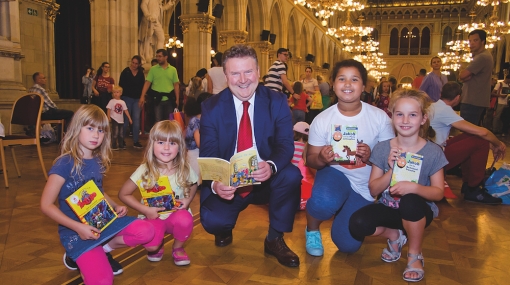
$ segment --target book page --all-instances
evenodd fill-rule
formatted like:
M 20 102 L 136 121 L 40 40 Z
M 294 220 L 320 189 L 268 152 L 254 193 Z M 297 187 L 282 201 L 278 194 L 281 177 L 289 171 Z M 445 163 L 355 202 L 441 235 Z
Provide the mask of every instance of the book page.
M 172 189 L 169 180 L 168 176 L 161 176 L 155 184 L 151 189 L 147 189 L 142 180 L 138 180 L 137 184 L 141 194 L 144 205 L 151 207 L 163 207 L 166 209 L 158 212 L 161 214 L 167 213 L 175 211 L 180 204 L 175 201 L 175 193 Z
M 331 132 L 330 139 L 334 154 L 334 160 L 340 164 L 356 164 L 356 159 L 357 137 L 358 127 L 355 125 L 337 125 L 333 124 L 331 127 Z
M 261 183 L 256 181 L 251 177 L 249 177 L 253 171 L 258 170 L 258 163 L 257 154 L 256 150 L 252 148 L 237 153 L 233 155 L 230 161 L 230 186 L 237 187 L 237 188 L 255 184 L 259 184 Z
M 230 179 L 229 180 L 230 173 L 229 175 L 230 164 L 228 161 L 218 158 L 209 158 L 201 157 L 197 159 L 200 168 L 200 172 L 203 180 L 209 180 L 222 182 L 225 185 L 229 185 Z
M 81 221 L 82 223 L 90 225 L 101 231 L 105 229 L 109 225 L 117 218 L 117 214 L 105 199 L 103 194 L 94 182 L 93 180 L 90 180 L 67 198 L 66 201 L 73 211 Z

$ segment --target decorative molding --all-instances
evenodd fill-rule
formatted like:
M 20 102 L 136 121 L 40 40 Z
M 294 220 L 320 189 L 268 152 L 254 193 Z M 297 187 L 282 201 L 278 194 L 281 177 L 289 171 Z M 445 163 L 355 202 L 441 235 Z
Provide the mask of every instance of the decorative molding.
M 187 15 L 182 15 L 178 18 L 181 20 L 180 26 L 181 25 L 182 30 L 183 34 L 187 33 L 189 30 L 189 25 L 192 23 L 197 23 L 199 32 L 206 32 L 210 34 L 212 34 L 212 27 L 216 19 L 212 16 L 207 14 L 189 14 Z
M 58 10 L 59 10 L 60 5 L 56 3 L 52 2 L 53 3 L 49 3 L 49 5 L 44 10 L 48 20 L 52 21 L 54 24 L 57 15 L 59 14 Z
M 245 31 L 233 30 L 228 30 L 224 31 L 220 31 L 219 34 L 220 41 L 220 45 L 226 45 L 227 43 L 227 38 L 229 37 L 233 37 L 234 39 L 234 43 L 237 44 L 245 44 L 248 34 L 249 33 Z
M 260 41 L 256 42 L 252 42 L 246 43 L 249 45 L 253 47 L 254 48 L 259 48 L 261 53 L 264 54 L 269 54 L 271 50 L 272 46 L 272 44 L 268 41 Z
M 18 61 L 25 57 L 20 51 L 4 50 L 0 50 L 0 57 L 3 57 L 12 58 L 17 61 Z

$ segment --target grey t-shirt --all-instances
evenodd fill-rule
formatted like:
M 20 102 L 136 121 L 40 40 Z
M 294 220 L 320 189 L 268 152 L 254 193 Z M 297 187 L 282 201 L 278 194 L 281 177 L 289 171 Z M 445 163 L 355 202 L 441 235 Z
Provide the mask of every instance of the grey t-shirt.
M 424 147 L 417 152 L 417 154 L 423 155 L 423 162 L 420 173 L 419 184 L 425 186 L 430 186 L 430 176 L 441 170 L 448 162 L 441 148 L 433 142 L 427 141 Z M 391 168 L 388 164 L 388 158 L 391 147 L 390 144 L 390 139 L 376 144 L 371 153 L 370 162 L 375 166 L 381 169 L 386 173 Z M 389 193 L 387 188 L 383 193 L 379 203 L 383 198 L 393 204 L 398 205 L 398 203 Z M 439 211 L 437 207 L 433 202 L 427 201 L 434 214 L 434 218 L 438 216 Z
M 464 83 L 462 89 L 461 103 L 467 103 L 475 106 L 486 107 L 490 107 L 491 85 L 491 81 L 493 65 L 493 59 L 491 54 L 487 49 L 474 57 L 473 60 L 466 69 L 472 73 L 472 78 Z

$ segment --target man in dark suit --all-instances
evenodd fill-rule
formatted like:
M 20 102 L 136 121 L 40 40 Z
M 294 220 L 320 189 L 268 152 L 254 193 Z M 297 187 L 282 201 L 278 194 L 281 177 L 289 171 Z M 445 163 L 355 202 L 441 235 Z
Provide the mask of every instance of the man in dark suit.
M 243 150 L 246 136 L 242 137 L 248 128 L 249 145 L 258 151 L 258 169 L 252 173 L 253 178 L 262 184 L 237 189 L 217 181 L 204 181 L 202 187 L 200 212 L 202 225 L 207 232 L 215 235 L 215 245 L 226 246 L 232 242 L 232 230 L 236 224 L 239 213 L 250 204 L 269 204 L 269 231 L 264 243 L 265 252 L 275 256 L 281 264 L 292 267 L 299 266 L 299 257 L 287 247 L 283 238 L 283 232 L 291 232 L 300 197 L 301 174 L 297 167 L 290 163 L 294 151 L 292 118 L 285 95 L 258 85 L 260 77 L 256 53 L 251 47 L 244 45 L 235 45 L 223 54 L 223 68 L 229 87 L 206 101 L 202 104 L 200 157 L 216 157 L 228 160 L 238 151 Z M 246 196 L 246 190 L 252 190 Z M 246 128 L 241 126 L 251 126 Z

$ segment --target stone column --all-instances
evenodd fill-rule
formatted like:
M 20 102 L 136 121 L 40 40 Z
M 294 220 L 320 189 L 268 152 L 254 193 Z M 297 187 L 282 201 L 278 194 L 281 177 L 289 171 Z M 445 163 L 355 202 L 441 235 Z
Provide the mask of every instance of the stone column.
M 210 67 L 210 57 L 212 26 L 214 23 L 214 17 L 208 14 L 202 13 L 204 14 L 191 14 L 181 15 L 180 17 L 184 41 L 183 56 L 186 60 L 183 61 L 184 64 L 183 69 L 183 80 L 186 82 L 195 75 L 197 70 Z
M 12 1 L 0 1 L 0 88 L 0 108 L 10 111 L 12 102 L 19 96 L 25 93 L 26 89 L 23 85 L 23 79 L 21 61 L 24 56 L 22 53 L 20 37 L 20 18 L 19 5 L 18 1 L 10 0 Z M 8 118 L 7 114 L 3 116 L 4 125 Z
M 261 79 L 267 73 L 272 62 L 270 59 L 270 49 L 272 45 L 269 41 L 257 41 L 255 42 L 248 42 L 247 44 L 254 48 L 257 54 L 257 56 L 259 67 L 260 75 Z
M 223 52 L 231 47 L 236 44 L 245 44 L 247 39 L 248 33 L 249 32 L 238 30 L 227 30 L 223 31 L 219 31 L 219 40 L 220 46 L 219 51 Z
M 44 65 L 45 69 L 45 74 L 49 80 L 47 80 L 46 89 L 49 94 L 55 95 L 55 98 L 58 98 L 56 87 L 56 79 L 55 56 L 55 50 L 54 29 L 54 25 L 55 19 L 58 13 L 59 5 L 60 4 L 52 3 L 43 10 L 46 16 L 46 32 L 47 48 L 46 52 L 47 56 L 43 59 L 48 62 Z

